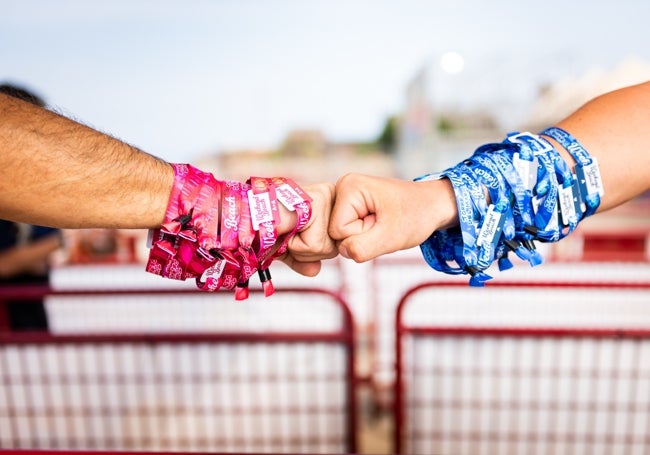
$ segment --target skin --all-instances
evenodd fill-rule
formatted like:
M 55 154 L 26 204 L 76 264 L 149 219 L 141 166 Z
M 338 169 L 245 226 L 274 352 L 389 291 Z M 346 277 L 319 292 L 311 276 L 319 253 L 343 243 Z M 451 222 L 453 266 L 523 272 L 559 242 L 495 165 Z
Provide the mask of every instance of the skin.
M 132 146 L 54 113 L 0 94 L 0 199 L 0 218 L 63 228 L 154 228 L 162 223 L 174 172 L 169 164 Z M 339 180 L 335 188 L 329 183 L 304 188 L 313 198 L 313 216 L 309 223 L 291 242 L 284 262 L 300 273 L 311 276 L 320 270 L 320 260 L 336 256 L 336 245 L 341 254 L 358 262 L 367 261 L 380 255 L 420 245 L 433 231 L 457 225 L 456 203 L 450 183 L 446 180 L 414 182 L 348 173 Z M 646 128 L 650 113 L 650 82 L 608 93 L 593 100 L 557 125 L 573 134 L 599 161 L 606 195 L 601 199 L 600 212 L 621 204 L 650 188 L 646 174 L 650 161 L 647 146 L 650 142 L 650 129 Z M 283 212 L 279 233 L 288 232 L 295 221 L 293 213 Z M 572 158 L 555 144 L 567 162 L 572 163 Z
M 10 278 L 23 273 L 37 274 L 45 272 L 49 255 L 61 246 L 61 239 L 59 234 L 53 234 L 31 242 L 28 244 L 9 248 L 0 252 L 0 278 L 5 279 Z
M 174 177 L 173 169 L 170 164 L 119 140 L 55 113 L 0 93 L 0 205 L 0 218 L 32 224 L 62 228 L 156 228 L 162 223 Z M 319 273 L 322 259 L 331 258 L 337 254 L 334 243 L 326 233 L 334 192 L 333 184 L 321 184 L 304 188 L 312 197 L 313 215 L 308 225 L 291 240 L 288 253 L 282 260 L 297 272 L 310 276 Z M 295 223 L 295 214 L 282 208 L 282 222 L 278 229 L 280 234 L 289 232 Z
M 458 223 L 456 203 L 450 182 L 446 179 L 424 182 L 413 182 L 356 174 L 347 174 L 336 183 L 336 200 L 330 219 L 329 234 L 336 241 L 341 254 L 358 262 L 364 262 L 384 254 L 417 246 L 423 242 L 436 230 L 451 227 Z M 650 189 L 650 180 L 647 169 L 650 169 L 650 129 L 647 125 L 650 118 L 650 82 L 611 92 L 593 99 L 557 125 L 572 134 L 599 162 L 605 193 L 598 211 L 601 212 L 617 206 Z M 550 140 L 568 163 L 573 163 L 573 158 L 558 144 Z

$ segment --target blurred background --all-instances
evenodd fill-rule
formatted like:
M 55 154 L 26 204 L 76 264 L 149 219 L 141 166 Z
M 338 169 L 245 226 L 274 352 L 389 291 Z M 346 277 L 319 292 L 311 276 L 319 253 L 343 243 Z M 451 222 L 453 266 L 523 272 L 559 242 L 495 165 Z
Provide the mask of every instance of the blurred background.
M 597 94 L 650 79 L 649 1 L 528 1 L 498 0 L 420 1 L 297 1 L 118 0 L 89 2 L 80 0 L 0 0 L 0 82 L 24 87 L 44 98 L 49 108 L 173 162 L 189 162 L 224 179 L 244 180 L 251 175 L 284 175 L 303 183 L 335 180 L 347 171 L 410 179 L 454 164 L 485 142 L 501 141 L 506 132 L 517 130 L 541 131 Z M 315 281 L 303 281 L 286 273 L 275 285 L 320 286 L 342 292 L 351 305 L 360 355 L 355 366 L 358 383 L 372 386 L 373 394 L 362 403 L 362 453 L 389 453 L 390 427 L 395 425 L 384 392 L 393 385 L 394 352 L 383 359 L 376 346 L 393 348 L 394 313 L 400 293 L 409 286 L 434 276 L 415 251 L 399 254 L 382 273 L 378 264 L 350 264 L 335 259 Z M 580 277 L 598 280 L 648 281 L 650 250 L 650 203 L 646 194 L 620 208 L 585 221 L 574 235 L 557 245 L 545 245 L 546 268 L 536 276 L 551 280 Z M 153 283 L 142 269 L 146 258 L 145 231 L 82 230 L 65 232 L 66 246 L 53 256 L 52 283 L 58 289 L 148 287 Z M 49 305 L 50 331 L 66 330 L 65 315 Z M 513 271 L 515 279 L 530 280 L 531 273 Z
M 650 16 L 650 4 L 641 0 L 573 2 L 551 0 L 546 3 L 466 0 L 462 1 L 234 1 L 110 1 L 0 1 L 0 81 L 24 86 L 44 98 L 51 108 L 172 162 L 191 162 L 221 177 L 243 180 L 252 175 L 289 175 L 304 183 L 336 179 L 347 171 L 411 178 L 455 164 L 484 142 L 500 140 L 507 131 L 526 129 L 537 131 L 566 115 L 588 99 L 607 90 L 650 79 L 650 56 L 645 19 Z M 97 233 L 87 243 L 97 242 L 102 251 L 125 242 L 101 240 Z
M 573 2 L 550 0 L 544 3 L 497 0 L 488 5 L 478 0 L 450 1 L 222 1 L 132 1 L 90 2 L 78 1 L 2 0 L 0 20 L 0 80 L 23 84 L 38 92 L 55 109 L 170 161 L 201 162 L 240 152 L 304 154 L 335 153 L 343 148 L 396 153 L 422 136 L 476 130 L 500 139 L 504 132 L 525 126 L 537 127 L 559 118 L 594 93 L 649 77 L 650 55 L 645 21 L 650 13 L 650 5 L 641 0 Z M 345 166 L 320 176 L 321 165 L 312 167 L 302 180 L 333 179 Z M 414 169 L 405 168 L 403 177 L 411 178 L 439 163 L 418 162 Z M 429 150 L 429 156 L 447 153 L 446 147 Z M 397 172 L 378 166 L 376 173 Z M 476 139 L 463 153 L 470 153 L 477 144 Z

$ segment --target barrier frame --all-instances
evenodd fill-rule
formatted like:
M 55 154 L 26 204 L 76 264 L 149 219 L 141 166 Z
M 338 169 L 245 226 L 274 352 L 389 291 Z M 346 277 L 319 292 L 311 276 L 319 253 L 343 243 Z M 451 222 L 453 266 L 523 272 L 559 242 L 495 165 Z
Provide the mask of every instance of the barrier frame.
M 393 413 L 395 419 L 392 439 L 393 453 L 401 454 L 404 447 L 404 432 L 406 417 L 405 406 L 406 386 L 404 378 L 404 356 L 402 348 L 404 337 L 410 335 L 435 337 L 439 336 L 512 337 L 519 338 L 530 337 L 563 338 L 604 338 L 619 339 L 623 338 L 634 339 L 650 338 L 650 320 L 647 328 L 637 329 L 567 327 L 554 327 L 460 326 L 432 326 L 410 327 L 403 322 L 405 310 L 412 296 L 422 290 L 439 287 L 467 287 L 467 284 L 451 281 L 433 281 L 416 285 L 407 290 L 400 299 L 397 307 L 395 319 L 395 373 Z M 596 289 L 600 288 L 619 289 L 650 290 L 650 282 L 632 282 L 628 283 L 614 282 L 606 283 L 584 282 L 545 282 L 503 281 L 486 284 L 486 287 L 497 288 L 551 288 Z
M 89 296 L 180 295 L 209 295 L 208 293 L 194 289 L 139 289 L 117 290 L 112 289 L 54 290 L 48 286 L 0 286 L 0 345 L 95 344 L 156 343 L 170 342 L 195 344 L 208 342 L 213 343 L 265 343 L 269 344 L 286 343 L 314 343 L 323 342 L 342 345 L 346 353 L 345 394 L 347 413 L 347 434 L 345 443 L 348 453 L 356 453 L 358 445 L 358 425 L 357 408 L 358 404 L 357 383 L 355 371 L 356 355 L 354 318 L 348 305 L 339 292 L 320 288 L 304 288 L 300 287 L 279 289 L 274 292 L 279 295 L 288 294 L 324 295 L 332 299 L 333 303 L 340 308 L 343 319 L 339 330 L 319 333 L 315 332 L 288 331 L 250 332 L 245 330 L 221 332 L 137 333 L 61 334 L 54 334 L 42 331 L 11 331 L 7 315 L 5 300 L 9 298 L 16 300 L 25 300 L 44 297 Z M 57 451 L 23 449 L 12 449 L 8 452 L 0 448 L 0 453 L 47 453 L 62 453 Z M 101 451 L 79 450 L 68 453 L 101 453 Z M 263 295 L 262 289 L 250 289 L 251 294 Z M 231 295 L 234 305 L 238 304 Z M 114 453 L 130 453 L 126 451 Z

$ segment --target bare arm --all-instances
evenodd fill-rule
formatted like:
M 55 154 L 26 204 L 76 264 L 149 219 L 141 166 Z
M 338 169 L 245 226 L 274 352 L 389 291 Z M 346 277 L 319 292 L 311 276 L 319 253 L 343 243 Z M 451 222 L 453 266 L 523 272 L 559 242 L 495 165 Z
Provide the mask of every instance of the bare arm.
M 41 238 L 28 244 L 9 248 L 0 252 L 0 278 L 10 278 L 19 274 L 28 272 L 37 273 L 43 273 L 46 268 L 48 257 L 61 246 L 61 241 L 60 234 L 56 233 Z
M 173 179 L 173 171 L 168 164 L 118 140 L 54 113 L 0 93 L 0 218 L 35 224 L 65 228 L 105 227 L 110 228 L 145 228 L 156 227 L 162 222 Z
M 591 155 L 597 157 L 606 194 L 601 200 L 600 212 L 617 206 L 650 189 L 650 82 L 641 84 L 625 88 L 605 94 L 592 100 L 557 125 L 571 133 L 586 149 Z M 554 144 L 568 163 L 573 164 L 573 160 L 559 145 Z
M 434 230 L 449 228 L 457 223 L 457 209 L 450 183 L 446 179 L 427 182 L 411 182 L 351 174 L 339 180 L 336 189 L 336 200 L 330 221 L 329 232 L 333 239 L 338 240 L 340 253 L 359 262 L 370 260 L 380 255 L 417 246 L 426 240 Z M 599 209 L 603 211 L 617 206 L 650 189 L 650 127 L 650 81 L 597 97 L 557 124 L 570 133 L 598 160 L 605 190 Z M 573 158 L 556 143 L 556 148 L 567 162 L 573 167 Z
M 173 169 L 168 163 L 109 136 L 49 111 L 0 93 L 0 218 L 34 224 L 64 228 L 156 228 L 162 224 L 174 179 Z M 327 225 L 334 191 L 331 185 L 322 184 L 311 187 L 313 214 L 311 221 L 292 241 L 284 260 L 294 270 L 307 275 L 315 275 L 320 268 L 320 259 L 332 257 L 337 253 L 333 243 L 327 235 Z M 278 229 L 281 234 L 290 231 L 295 224 L 296 214 L 281 207 L 282 222 Z

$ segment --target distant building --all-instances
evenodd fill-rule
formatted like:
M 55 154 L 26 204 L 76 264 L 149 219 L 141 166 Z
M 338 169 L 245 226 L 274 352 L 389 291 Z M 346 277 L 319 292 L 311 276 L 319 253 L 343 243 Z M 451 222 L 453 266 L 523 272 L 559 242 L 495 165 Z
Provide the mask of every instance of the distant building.
M 363 143 L 343 143 L 329 142 L 319 130 L 295 130 L 288 133 L 285 139 L 279 147 L 264 149 L 242 149 L 224 150 L 196 161 L 196 165 L 202 169 L 212 172 L 220 179 L 245 180 L 252 175 L 267 176 L 283 176 L 292 178 L 302 184 L 325 182 L 334 182 L 345 173 L 354 172 L 385 176 L 396 176 L 395 162 L 387 155 L 371 145 Z
M 562 241 L 552 245 L 553 257 L 558 260 L 593 261 L 613 260 L 642 262 L 650 259 L 650 197 L 646 194 L 616 208 L 584 220 L 573 234 Z M 595 68 L 579 76 L 567 77 L 541 89 L 538 98 L 533 105 L 522 129 L 533 131 L 539 131 L 565 117 L 591 99 L 610 91 L 650 80 L 650 63 L 636 58 L 628 58 L 612 69 Z
M 484 142 L 498 140 L 500 132 L 495 118 L 491 112 L 481 107 L 466 109 L 445 107 L 432 96 L 432 86 L 436 80 L 430 76 L 429 67 L 422 67 L 406 87 L 406 106 L 399 117 L 399 126 L 398 143 L 396 153 L 399 175 L 403 178 L 411 179 L 425 173 L 436 172 L 453 165 L 463 158 L 471 154 L 476 146 Z
M 472 74 L 451 76 L 442 74 L 434 65 L 428 64 L 421 68 L 407 85 L 405 93 L 405 105 L 399 116 L 399 130 L 396 157 L 400 177 L 409 179 L 425 173 L 443 170 L 471 154 L 477 146 L 487 142 L 501 141 L 507 132 L 516 130 L 537 132 L 565 117 L 593 97 L 611 90 L 650 80 L 650 63 L 636 58 L 628 58 L 612 69 L 595 68 L 579 76 L 570 75 L 537 89 L 537 97 L 526 97 L 527 91 L 535 96 L 535 86 L 525 91 L 521 81 L 513 82 L 512 91 L 505 77 L 510 66 L 502 64 L 499 70 L 490 67 L 491 74 L 476 71 Z M 517 114 L 504 116 L 504 110 Z
M 285 158 L 298 157 L 311 157 L 316 158 L 324 156 L 328 153 L 328 143 L 324 135 L 320 130 L 311 129 L 309 130 L 294 130 L 289 132 L 279 149 L 279 153 Z
M 502 92 L 492 94 L 496 100 L 494 108 L 486 104 L 487 95 L 473 105 L 471 94 L 478 93 L 476 87 L 470 87 L 471 76 L 458 82 L 454 89 L 446 92 L 436 83 L 445 84 L 431 75 L 437 73 L 429 66 L 419 70 L 406 87 L 404 110 L 399 114 L 399 131 L 396 155 L 400 177 L 410 179 L 425 173 L 441 171 L 467 157 L 479 146 L 488 142 L 500 142 L 508 131 L 516 130 L 538 132 L 565 117 L 589 100 L 606 92 L 650 80 L 650 63 L 630 57 L 611 69 L 595 68 L 579 76 L 568 76 L 539 88 L 537 99 L 518 98 L 514 89 L 510 99 L 501 101 Z M 646 195 L 612 210 L 584 220 L 570 237 L 550 246 L 552 256 L 559 260 L 597 260 L 605 257 L 639 261 L 650 259 L 650 196 Z M 499 123 L 499 111 L 505 106 L 514 107 L 517 113 L 524 113 L 507 122 Z M 458 95 L 459 103 L 450 103 L 449 98 Z M 477 79 L 474 86 L 484 82 Z M 463 87 L 467 87 L 468 93 L 463 93 Z M 441 99 L 442 92 L 446 99 Z
M 568 76 L 540 89 L 539 96 L 532 106 L 524 124 L 524 129 L 532 131 L 539 131 L 565 117 L 591 99 L 597 96 L 613 90 L 650 80 L 650 63 L 644 60 L 636 58 L 630 58 L 623 61 L 611 70 L 600 68 L 595 68 L 579 76 Z

